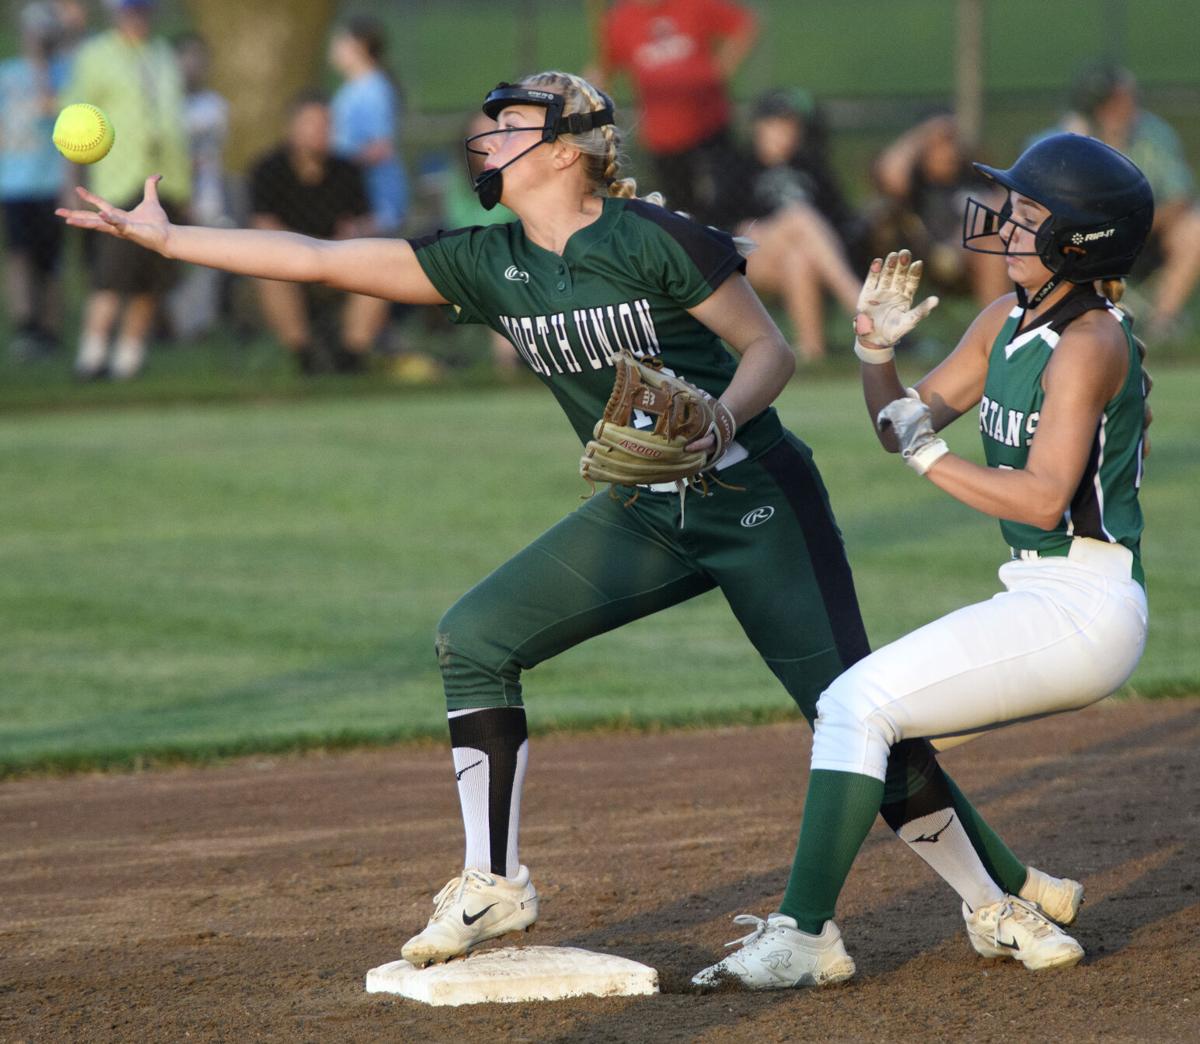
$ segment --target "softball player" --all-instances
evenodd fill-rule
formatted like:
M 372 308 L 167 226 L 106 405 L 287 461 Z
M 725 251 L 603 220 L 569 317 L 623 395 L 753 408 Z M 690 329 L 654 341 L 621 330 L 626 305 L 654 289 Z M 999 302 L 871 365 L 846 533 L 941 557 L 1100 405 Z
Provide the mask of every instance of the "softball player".
M 1147 609 L 1139 547 L 1143 521 L 1139 503 L 1147 385 L 1129 317 L 1115 305 L 1153 221 L 1153 197 L 1146 178 L 1126 157 L 1095 139 L 1060 133 L 1031 146 L 1008 171 L 975 165 L 1009 194 L 1000 213 L 970 200 L 963 231 L 966 247 L 1003 254 L 1017 290 L 984 309 L 949 357 L 907 393 L 896 376 L 892 345 L 937 303 L 933 297 L 911 308 L 921 268 L 905 251 L 874 262 L 859 302 L 856 329 L 866 401 L 883 444 L 942 490 L 998 520 L 1013 557 L 998 572 L 1005 589 L 991 600 L 956 611 L 863 658 L 836 680 L 819 699 L 808 795 L 796 858 L 779 912 L 755 924 L 737 952 L 695 976 L 703 986 L 729 975 L 756 989 L 846 980 L 855 971 L 832 917 L 840 888 L 880 804 L 890 749 L 919 737 L 953 741 L 984 730 L 1087 706 L 1117 689 L 1133 672 L 1145 645 Z M 1002 956 L 1028 932 L 1025 904 L 997 887 L 978 904 L 964 903 L 964 916 L 974 949 L 986 956 Z M 935 432 L 969 410 L 977 416 L 988 466 L 981 467 L 953 454 Z M 1070 937 L 1045 937 L 1035 967 L 1066 966 L 1084 954 Z
M 466 835 L 465 868 L 438 893 L 429 925 L 403 947 L 404 958 L 421 965 L 454 957 L 490 938 L 533 925 L 539 900 L 517 850 L 519 810 L 528 749 L 520 672 L 588 638 L 720 586 L 742 628 L 811 723 L 821 689 L 869 651 L 849 569 L 824 488 L 807 447 L 783 428 L 770 404 L 794 371 L 792 352 L 744 278 L 744 261 L 730 237 L 635 197 L 633 180 L 620 178 L 612 102 L 577 76 L 548 72 L 491 91 L 482 107 L 497 127 L 467 140 L 485 159 L 476 187 L 485 207 L 502 201 L 520 216 L 514 223 L 462 229 L 415 240 L 318 241 L 286 233 L 170 226 L 156 201 L 156 178 L 148 178 L 145 201 L 128 215 L 85 191 L 80 194 L 99 211 L 60 211 L 71 224 L 126 237 L 168 256 L 266 278 L 307 281 L 411 303 L 449 304 L 457 322 L 484 323 L 505 335 L 558 400 L 581 440 L 587 440 L 611 392 L 614 352 L 655 357 L 720 400 L 737 435 L 715 465 L 725 481 L 703 496 L 691 492 L 685 527 L 676 488 L 594 497 L 465 594 L 441 619 L 436 641 Z M 928 742 L 898 743 L 887 759 L 886 786 L 876 808 L 915 849 L 943 853 L 938 868 L 966 896 L 983 889 L 1024 890 L 1064 922 L 1075 914 L 1080 886 L 1026 869 L 991 831 L 938 767 Z M 933 812 L 950 812 L 955 830 L 930 833 L 922 826 Z M 696 446 L 716 446 L 711 434 Z

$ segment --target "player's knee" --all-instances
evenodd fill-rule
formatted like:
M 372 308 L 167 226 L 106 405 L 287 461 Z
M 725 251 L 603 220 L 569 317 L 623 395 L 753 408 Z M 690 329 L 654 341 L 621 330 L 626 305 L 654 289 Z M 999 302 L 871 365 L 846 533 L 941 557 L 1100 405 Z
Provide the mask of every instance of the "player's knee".
M 509 644 L 499 639 L 495 616 L 484 607 L 475 604 L 469 593 L 445 612 L 439 622 L 435 642 L 435 649 L 446 692 L 494 693 L 494 701 L 500 703 L 519 703 L 519 665 L 514 662 Z
M 894 723 L 879 707 L 879 701 L 872 698 L 870 687 L 863 679 L 849 678 L 843 674 L 818 699 L 814 743 L 814 761 L 819 756 L 842 761 L 850 751 L 855 759 L 866 758 L 871 764 L 870 771 L 883 779 L 888 751 L 900 738 Z

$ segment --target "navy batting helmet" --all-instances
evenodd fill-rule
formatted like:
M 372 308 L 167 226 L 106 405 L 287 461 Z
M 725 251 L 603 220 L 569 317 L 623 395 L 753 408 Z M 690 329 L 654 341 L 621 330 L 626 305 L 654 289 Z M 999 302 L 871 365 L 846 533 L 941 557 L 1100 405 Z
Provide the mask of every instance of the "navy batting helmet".
M 988 179 L 1047 208 L 1049 215 L 1035 230 L 1035 254 L 1055 276 L 1043 291 L 1064 280 L 1076 283 L 1125 277 L 1131 269 L 1148 236 L 1153 220 L 1154 202 L 1150 185 L 1140 169 L 1121 153 L 1095 138 L 1060 132 L 1030 145 L 1009 169 L 999 169 L 976 163 L 975 168 Z M 986 253 L 1009 253 L 1001 239 L 998 249 L 989 249 L 976 241 L 998 234 L 1004 222 L 1011 222 L 1011 196 L 999 213 L 971 198 L 964 216 L 963 243 L 966 248 Z

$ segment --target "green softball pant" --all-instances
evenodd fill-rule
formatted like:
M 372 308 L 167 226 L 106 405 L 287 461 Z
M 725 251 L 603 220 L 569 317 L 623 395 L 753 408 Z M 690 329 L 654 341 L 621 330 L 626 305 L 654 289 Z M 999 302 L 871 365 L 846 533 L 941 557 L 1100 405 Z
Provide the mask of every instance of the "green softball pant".
M 848 564 L 824 486 L 807 447 L 790 433 L 758 457 L 724 470 L 705 496 L 689 490 L 685 508 L 677 495 L 619 487 L 591 498 L 467 592 L 440 620 L 436 645 L 449 710 L 522 705 L 521 672 L 581 642 L 718 587 L 753 645 L 812 725 L 819 695 L 843 670 L 870 652 Z M 935 762 L 926 752 L 914 759 L 902 744 L 889 771 L 889 796 L 902 797 L 920 788 Z

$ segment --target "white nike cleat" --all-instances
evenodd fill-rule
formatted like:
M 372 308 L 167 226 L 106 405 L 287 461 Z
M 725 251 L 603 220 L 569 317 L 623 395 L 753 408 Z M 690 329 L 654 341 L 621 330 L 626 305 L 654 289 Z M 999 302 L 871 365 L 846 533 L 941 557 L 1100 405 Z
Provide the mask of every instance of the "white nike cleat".
M 406 943 L 402 949 L 402 958 L 417 967 L 445 961 L 465 953 L 482 943 L 508 933 L 530 928 L 538 916 L 538 896 L 531 883 L 528 868 L 521 866 L 517 876 L 511 879 L 487 874 L 477 869 L 468 869 L 448 883 L 434 898 L 434 911 L 425 929 Z
M 1075 965 L 1084 955 L 1083 948 L 1028 901 L 1009 896 L 1002 900 L 972 912 L 964 903 L 963 915 L 971 945 L 979 955 L 989 958 L 1008 957 L 1017 960 L 1032 971 Z
M 1019 897 L 1038 906 L 1047 917 L 1061 925 L 1070 925 L 1076 918 L 1084 897 L 1084 888 L 1081 883 L 1065 878 L 1055 878 L 1031 866 L 1027 870 L 1027 878 L 1019 893 Z
M 845 950 L 839 930 L 832 920 L 826 922 L 820 935 L 812 935 L 799 930 L 794 919 L 779 913 L 771 913 L 765 921 L 752 915 L 736 915 L 734 923 L 755 926 L 750 934 L 726 945 L 740 947 L 718 963 L 702 970 L 692 978 L 692 984 L 704 990 L 739 983 L 746 989 L 759 990 L 824 985 L 845 981 L 855 973 L 855 963 Z

